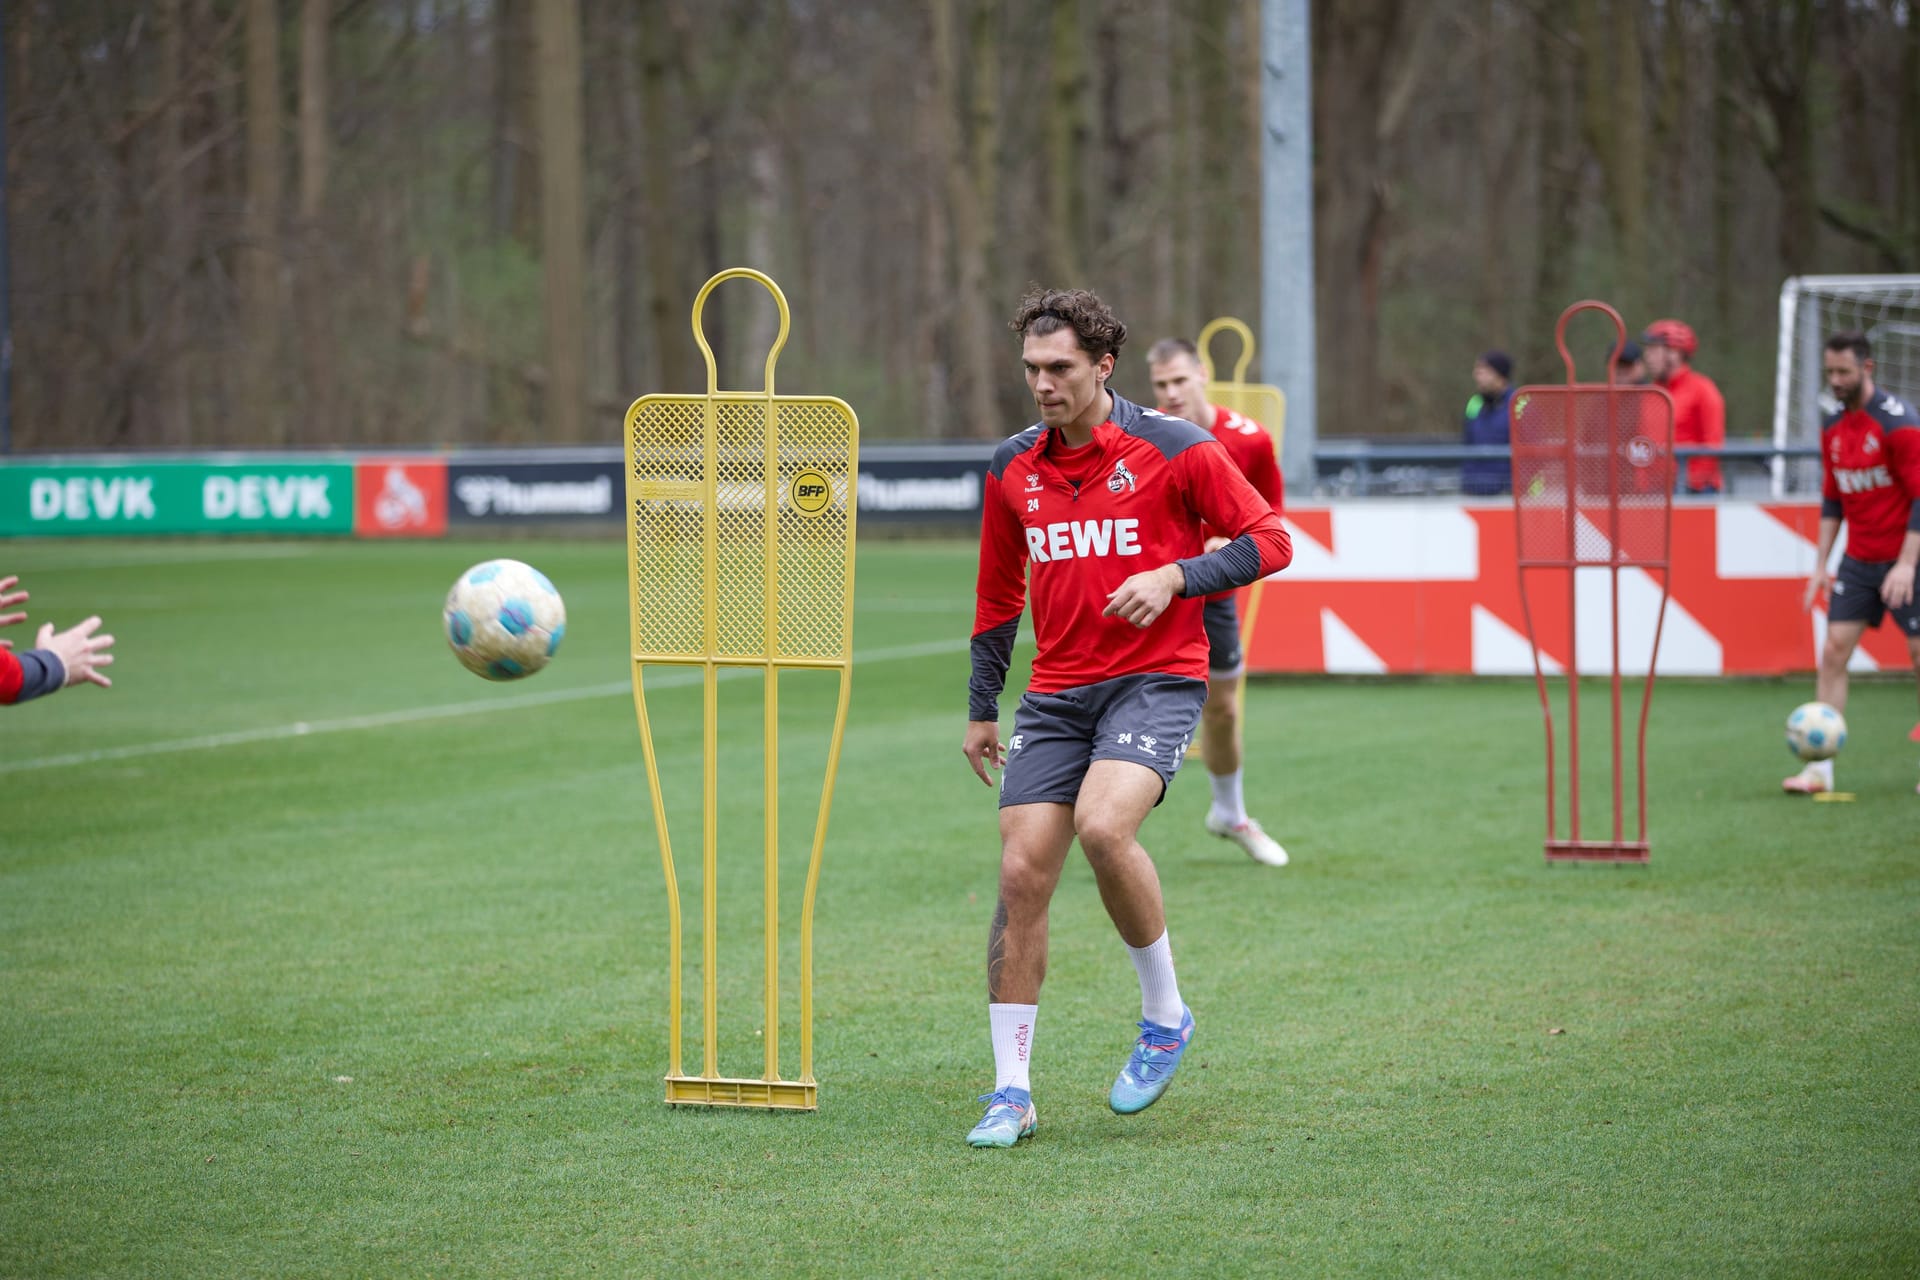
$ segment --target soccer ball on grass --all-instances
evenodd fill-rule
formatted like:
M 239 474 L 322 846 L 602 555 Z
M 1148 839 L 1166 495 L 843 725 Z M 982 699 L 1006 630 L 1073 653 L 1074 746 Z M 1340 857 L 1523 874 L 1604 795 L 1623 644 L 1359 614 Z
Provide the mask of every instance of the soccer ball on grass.
M 1815 701 L 1797 706 L 1786 720 L 1786 741 L 1791 751 L 1799 758 L 1809 762 L 1829 759 L 1837 755 L 1846 742 L 1847 730 L 1844 718 L 1838 710 L 1826 703 Z
M 546 665 L 564 639 L 566 618 L 564 602 L 549 579 L 533 567 L 512 559 L 495 559 L 473 566 L 457 579 L 447 597 L 443 616 L 445 635 L 456 657 L 467 669 L 490 680 L 503 681 L 528 677 Z

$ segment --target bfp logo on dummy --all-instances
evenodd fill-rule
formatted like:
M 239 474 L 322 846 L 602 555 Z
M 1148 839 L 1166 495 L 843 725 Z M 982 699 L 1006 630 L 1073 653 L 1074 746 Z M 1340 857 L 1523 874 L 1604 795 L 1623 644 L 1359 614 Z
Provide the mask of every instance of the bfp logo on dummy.
M 60 466 L 14 465 L 0 467 L 0 536 L 139 535 L 183 533 L 346 533 L 353 528 L 353 473 L 350 465 L 329 462 L 292 464 L 266 461 L 212 464 L 197 462 Z

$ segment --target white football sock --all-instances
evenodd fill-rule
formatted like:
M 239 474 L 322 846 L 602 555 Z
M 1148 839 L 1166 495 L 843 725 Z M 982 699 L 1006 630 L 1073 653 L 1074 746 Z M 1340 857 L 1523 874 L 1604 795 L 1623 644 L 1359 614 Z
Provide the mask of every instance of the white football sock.
M 1030 1092 L 1029 1055 L 1038 1006 L 1034 1004 L 989 1003 L 990 1026 L 996 1069 L 996 1091 L 1013 1086 Z
M 1834 784 L 1834 761 L 1830 758 L 1825 760 L 1810 762 L 1808 769 L 1819 776 L 1830 790 Z
M 1248 817 L 1244 805 L 1242 781 L 1244 772 L 1237 769 L 1228 774 L 1209 774 L 1212 790 L 1212 811 L 1215 816 L 1225 820 L 1229 826 L 1237 826 L 1247 821 Z
M 1159 939 L 1145 948 L 1127 947 L 1139 978 L 1142 995 L 1142 1015 L 1145 1020 L 1165 1027 L 1178 1028 L 1181 1023 L 1184 1006 L 1179 993 L 1167 934 L 1163 932 Z

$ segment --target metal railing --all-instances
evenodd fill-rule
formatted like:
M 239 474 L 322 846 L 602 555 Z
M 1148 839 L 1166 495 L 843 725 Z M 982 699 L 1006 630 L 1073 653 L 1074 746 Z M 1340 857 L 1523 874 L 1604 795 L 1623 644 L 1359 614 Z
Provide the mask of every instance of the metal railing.
M 1460 496 L 1462 465 L 1471 462 L 1501 463 L 1511 459 L 1506 445 L 1467 445 L 1451 442 L 1380 442 L 1361 439 L 1322 439 L 1317 442 L 1315 454 L 1316 473 L 1312 498 L 1352 497 Z M 1768 441 L 1730 441 L 1717 449 L 1680 446 L 1673 452 L 1682 463 L 1693 457 L 1711 455 L 1721 459 L 1727 495 L 1748 498 L 1817 497 L 1820 486 L 1819 450 L 1817 444 L 1777 446 Z M 1782 460 L 1783 485 L 1775 489 L 1774 460 Z M 1295 491 L 1296 478 L 1288 476 L 1290 497 Z M 1496 498 L 1498 494 L 1464 496 Z

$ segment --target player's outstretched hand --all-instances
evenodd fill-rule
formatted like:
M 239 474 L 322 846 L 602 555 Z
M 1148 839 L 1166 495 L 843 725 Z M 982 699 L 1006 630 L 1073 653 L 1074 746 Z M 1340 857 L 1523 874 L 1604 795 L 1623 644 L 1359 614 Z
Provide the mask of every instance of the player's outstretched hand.
M 18 577 L 14 575 L 0 577 L 0 611 L 29 600 L 29 593 L 22 591 L 14 592 L 9 590 L 18 583 Z M 10 613 L 0 612 L 0 627 L 10 626 L 26 620 L 28 614 L 24 611 Z M 10 649 L 14 646 L 10 640 L 0 639 L 0 648 Z
M 112 682 L 100 669 L 113 663 L 111 649 L 115 638 L 111 635 L 94 635 L 101 624 L 101 619 L 95 615 L 65 631 L 56 633 L 52 624 L 45 624 L 40 629 L 36 647 L 52 651 L 61 661 L 65 670 L 64 688 L 84 681 L 109 688 Z
M 1166 609 L 1174 597 L 1185 585 L 1185 574 L 1178 564 L 1170 564 L 1157 569 L 1132 575 L 1110 594 L 1102 615 L 1119 618 L 1141 628 L 1149 627 Z
M 1881 584 L 1882 601 L 1890 608 L 1895 609 L 1905 608 L 1914 598 L 1915 566 L 1896 562 L 1887 572 Z
M 1827 596 L 1830 579 L 1825 567 L 1821 566 L 1809 577 L 1803 597 L 1803 611 L 1811 611 L 1813 607 Z
M 1000 741 L 997 721 L 969 721 L 963 743 L 963 752 L 973 770 L 985 785 L 994 785 L 987 768 L 1001 769 L 1005 762 L 1005 750 Z

